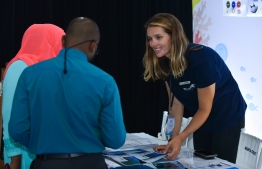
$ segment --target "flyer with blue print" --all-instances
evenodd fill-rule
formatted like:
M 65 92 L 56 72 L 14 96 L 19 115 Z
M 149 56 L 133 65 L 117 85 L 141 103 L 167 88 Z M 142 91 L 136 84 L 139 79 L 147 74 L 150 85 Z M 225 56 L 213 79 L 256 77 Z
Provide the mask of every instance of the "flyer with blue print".
M 137 149 L 126 150 L 120 151 L 107 151 L 103 152 L 104 156 L 109 159 L 120 164 L 121 165 L 127 166 L 134 165 L 139 165 L 147 163 L 152 163 L 161 159 L 165 157 L 167 155 L 165 154 L 156 152 L 152 150 L 141 149 L 139 148 Z

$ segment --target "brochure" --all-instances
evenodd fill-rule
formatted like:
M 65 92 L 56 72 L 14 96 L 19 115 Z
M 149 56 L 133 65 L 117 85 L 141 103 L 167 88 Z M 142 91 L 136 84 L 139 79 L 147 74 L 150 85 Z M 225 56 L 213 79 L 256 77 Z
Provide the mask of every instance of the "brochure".
M 160 159 L 164 158 L 166 155 L 166 154 L 155 152 L 152 148 L 150 149 L 144 149 L 139 148 L 135 149 L 126 150 L 114 151 L 104 151 L 103 153 L 105 157 L 119 164 L 124 166 L 139 165 L 147 163 L 152 163 L 159 160 Z
M 155 168 L 156 169 L 186 169 L 182 164 L 177 161 L 173 161 L 175 162 L 170 162 L 156 163 L 153 164 Z
M 125 166 L 117 167 L 114 169 L 186 169 L 182 164 L 176 163 L 166 162 L 166 163 L 150 164 L 139 165 L 129 166 Z

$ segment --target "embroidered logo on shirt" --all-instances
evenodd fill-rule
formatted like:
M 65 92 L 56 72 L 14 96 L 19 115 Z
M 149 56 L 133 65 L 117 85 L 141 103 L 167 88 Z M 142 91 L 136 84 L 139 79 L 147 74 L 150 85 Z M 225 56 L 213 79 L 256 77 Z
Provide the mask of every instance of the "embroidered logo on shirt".
M 179 84 L 180 86 L 188 84 L 190 84 L 190 81 L 185 81 L 183 82 L 179 82 Z
M 195 84 L 191 84 L 189 88 L 183 88 L 185 92 L 186 91 L 193 91 L 195 88 Z

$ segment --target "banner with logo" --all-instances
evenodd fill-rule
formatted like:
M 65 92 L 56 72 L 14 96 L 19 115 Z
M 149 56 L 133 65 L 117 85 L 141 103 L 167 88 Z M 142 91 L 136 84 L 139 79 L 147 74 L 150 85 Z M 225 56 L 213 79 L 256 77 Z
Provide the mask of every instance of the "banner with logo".
M 262 0 L 223 0 L 223 15 L 225 16 L 229 16 L 246 17 L 262 17 Z
M 238 83 L 242 94 L 247 104 L 245 120 L 245 127 L 247 132 L 259 137 L 262 138 L 262 121 L 261 123 L 262 115 L 262 66 L 261 62 L 262 54 L 261 37 L 262 39 L 262 17 L 259 17 L 261 12 L 261 6 L 259 6 L 262 0 L 245 0 L 239 1 L 219 0 L 193 0 L 193 42 L 206 45 L 216 50 L 221 57 L 225 62 L 229 68 L 232 74 Z M 257 8 L 253 9 L 253 2 Z M 241 16 L 239 17 L 226 17 L 228 16 Z M 239 8 L 242 12 L 236 12 Z M 235 13 L 232 12 L 233 8 L 235 9 Z M 245 14 L 245 9 L 247 10 Z

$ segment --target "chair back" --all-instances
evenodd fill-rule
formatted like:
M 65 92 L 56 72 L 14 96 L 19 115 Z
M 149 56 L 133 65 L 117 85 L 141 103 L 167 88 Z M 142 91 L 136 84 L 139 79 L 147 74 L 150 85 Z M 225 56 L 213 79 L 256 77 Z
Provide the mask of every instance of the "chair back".
M 261 151 L 262 151 L 261 149 L 258 162 L 257 167 L 257 169 L 262 169 L 262 155 Z
M 183 147 L 186 147 L 191 149 L 194 150 L 193 139 L 193 134 L 191 134 L 182 144 Z M 180 133 L 186 128 L 192 119 L 192 117 L 188 117 L 188 118 L 183 117 L 181 126 L 180 131 Z
M 186 147 L 191 149 L 194 150 L 193 139 L 193 134 L 192 134 L 182 143 L 182 147 Z M 180 130 L 180 133 L 186 128 L 192 119 L 192 117 L 187 118 L 183 117 Z M 168 141 L 165 139 L 163 139 L 162 134 L 160 131 L 158 134 L 158 139 Z M 163 116 L 162 123 L 166 124 L 167 123 L 165 119 L 164 118 L 164 114 Z M 166 138 L 165 136 L 164 138 Z M 162 125 L 163 127 L 163 124 Z
M 193 132 L 187 139 L 187 147 L 193 150 L 194 150 L 193 137 Z M 192 119 L 192 117 L 188 117 L 188 122 L 187 126 L 189 124 Z
M 188 123 L 188 119 L 184 117 L 183 117 L 180 130 L 180 133 L 187 127 Z M 188 137 L 182 144 L 182 146 L 187 147 Z
M 262 140 L 257 137 L 247 133 L 242 129 L 239 142 L 238 151 L 237 155 L 236 164 L 243 167 L 251 169 L 261 169 L 261 152 Z M 260 157 L 260 161 L 259 163 L 259 159 Z

